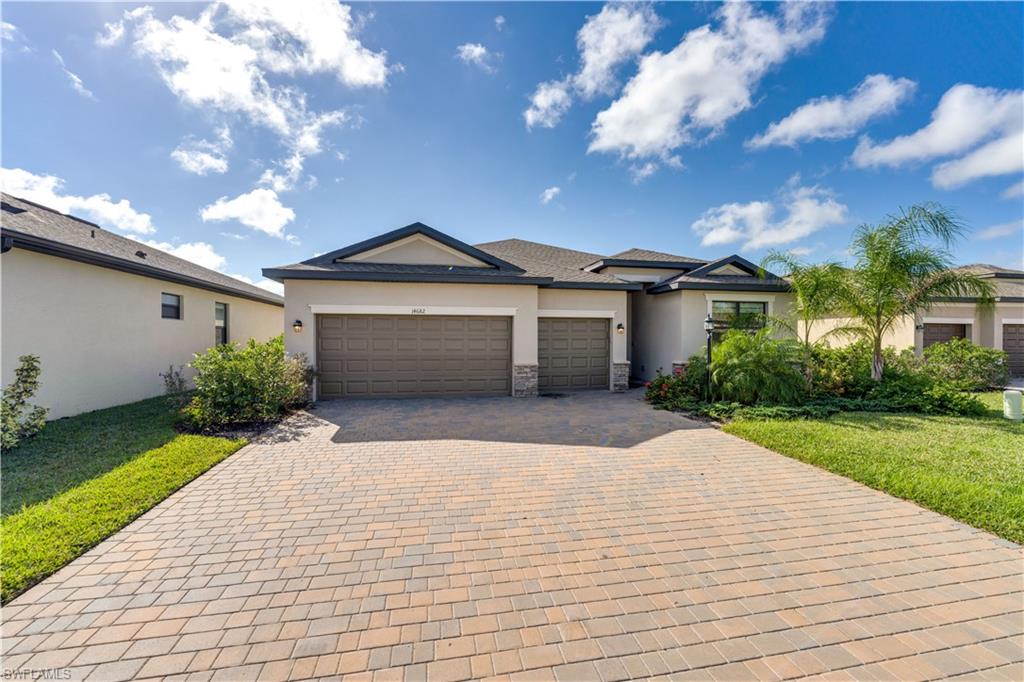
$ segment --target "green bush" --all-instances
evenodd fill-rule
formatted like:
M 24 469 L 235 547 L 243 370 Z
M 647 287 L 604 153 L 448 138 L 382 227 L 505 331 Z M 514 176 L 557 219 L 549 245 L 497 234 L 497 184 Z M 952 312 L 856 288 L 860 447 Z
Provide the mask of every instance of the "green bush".
M 868 392 L 867 397 L 873 400 L 887 402 L 900 411 L 934 414 L 968 416 L 980 416 L 986 412 L 984 405 L 975 396 L 965 393 L 948 382 L 938 380 L 923 372 L 912 373 L 908 372 L 899 373 L 887 372 L 876 386 Z
M 24 439 L 35 435 L 45 426 L 47 409 L 27 403 L 38 389 L 41 370 L 39 357 L 34 355 L 19 356 L 19 365 L 15 370 L 15 380 L 3 389 L 2 400 L 2 415 L 0 415 L 0 449 L 5 451 L 13 449 Z
M 871 378 L 872 349 L 866 341 L 859 340 L 842 347 L 834 348 L 822 345 L 814 345 L 810 351 L 811 383 L 811 391 L 814 396 L 823 397 L 865 397 L 878 383 Z M 899 352 L 892 346 L 883 348 L 883 356 L 887 373 L 898 374 L 912 373 L 919 370 L 921 362 L 911 348 Z
M 948 382 L 961 390 L 970 391 L 980 391 L 995 386 L 1003 386 L 1009 381 L 1009 375 L 1006 352 L 1000 350 L 979 346 L 966 339 L 957 338 L 947 342 L 933 344 L 924 349 L 924 371 L 936 378 Z
M 195 393 L 183 410 L 186 425 L 195 430 L 206 431 L 219 427 L 272 421 L 307 402 L 313 373 L 303 355 L 286 357 L 282 335 L 263 343 L 250 340 L 247 345 L 223 344 L 196 355 L 191 364 L 195 371 Z
M 746 404 L 791 405 L 800 403 L 807 395 L 807 380 L 802 371 L 804 364 L 804 351 L 802 345 L 791 339 L 773 339 L 771 329 L 766 328 L 753 333 L 740 330 L 727 331 L 720 342 L 713 348 L 711 369 L 712 391 L 715 397 L 725 401 Z

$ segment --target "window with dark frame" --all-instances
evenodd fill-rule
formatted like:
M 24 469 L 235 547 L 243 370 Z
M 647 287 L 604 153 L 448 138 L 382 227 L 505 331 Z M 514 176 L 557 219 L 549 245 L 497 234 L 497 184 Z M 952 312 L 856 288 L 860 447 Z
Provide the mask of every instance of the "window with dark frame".
M 225 303 L 215 302 L 215 345 L 222 345 L 228 343 L 229 339 L 228 328 L 229 306 Z
M 718 340 L 724 332 L 730 329 L 738 329 L 757 330 L 764 327 L 767 313 L 767 306 L 766 302 L 742 301 L 712 301 L 712 318 L 715 323 L 716 330 L 713 335 L 714 339 Z
M 161 317 L 165 319 L 182 319 L 182 298 L 180 295 L 165 293 L 161 293 Z

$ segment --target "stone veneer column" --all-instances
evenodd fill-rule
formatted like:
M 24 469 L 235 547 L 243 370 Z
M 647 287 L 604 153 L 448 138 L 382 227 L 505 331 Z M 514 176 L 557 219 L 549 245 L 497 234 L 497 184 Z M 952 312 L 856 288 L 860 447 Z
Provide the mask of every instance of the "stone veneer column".
M 612 368 L 612 390 L 616 392 L 620 392 L 628 390 L 629 386 L 630 368 L 630 362 L 613 363 Z
M 512 393 L 514 397 L 536 397 L 538 394 L 538 365 L 534 364 L 513 365 L 513 388 Z

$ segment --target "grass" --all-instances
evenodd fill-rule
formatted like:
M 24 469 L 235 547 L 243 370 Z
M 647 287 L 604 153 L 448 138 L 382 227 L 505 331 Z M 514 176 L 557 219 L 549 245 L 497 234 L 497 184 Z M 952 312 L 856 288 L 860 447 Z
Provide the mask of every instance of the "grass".
M 1018 543 L 1024 543 L 1024 425 L 1001 418 L 1001 393 L 995 392 L 980 395 L 990 413 L 976 418 L 877 413 L 845 413 L 821 420 L 765 421 L 737 420 L 724 425 L 725 431 L 778 452 L 844 476 Z
M 243 440 L 175 433 L 174 414 L 164 398 L 156 398 L 50 422 L 38 436 L 3 456 L 0 466 L 0 535 L 2 539 L 2 599 L 4 603 L 57 570 L 143 514 L 166 497 L 244 445 Z

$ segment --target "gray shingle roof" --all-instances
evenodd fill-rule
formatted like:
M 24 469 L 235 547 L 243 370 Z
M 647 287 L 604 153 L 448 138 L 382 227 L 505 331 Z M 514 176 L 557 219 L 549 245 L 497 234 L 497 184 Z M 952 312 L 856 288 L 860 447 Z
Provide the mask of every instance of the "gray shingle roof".
M 1024 271 L 987 264 L 976 263 L 959 267 L 958 270 L 971 272 L 985 279 L 990 279 L 994 289 L 994 295 L 997 301 L 1008 301 L 1013 302 L 1024 301 Z
M 156 278 L 208 289 L 277 305 L 284 305 L 281 296 L 167 253 L 146 244 L 108 231 L 95 224 L 7 194 L 1 194 L 5 208 L 0 214 L 3 236 L 13 238 L 14 245 Z
M 635 248 L 631 248 L 611 256 L 608 258 L 623 260 L 653 261 L 674 262 L 691 262 L 699 264 L 705 263 L 706 261 L 689 257 L 676 255 L 657 251 Z
M 478 248 L 510 262 L 522 268 L 529 274 L 537 276 L 552 277 L 556 282 L 602 284 L 610 285 L 623 284 L 622 280 L 609 275 L 582 270 L 583 267 L 602 257 L 598 255 L 519 239 L 509 239 L 500 241 L 478 244 Z

